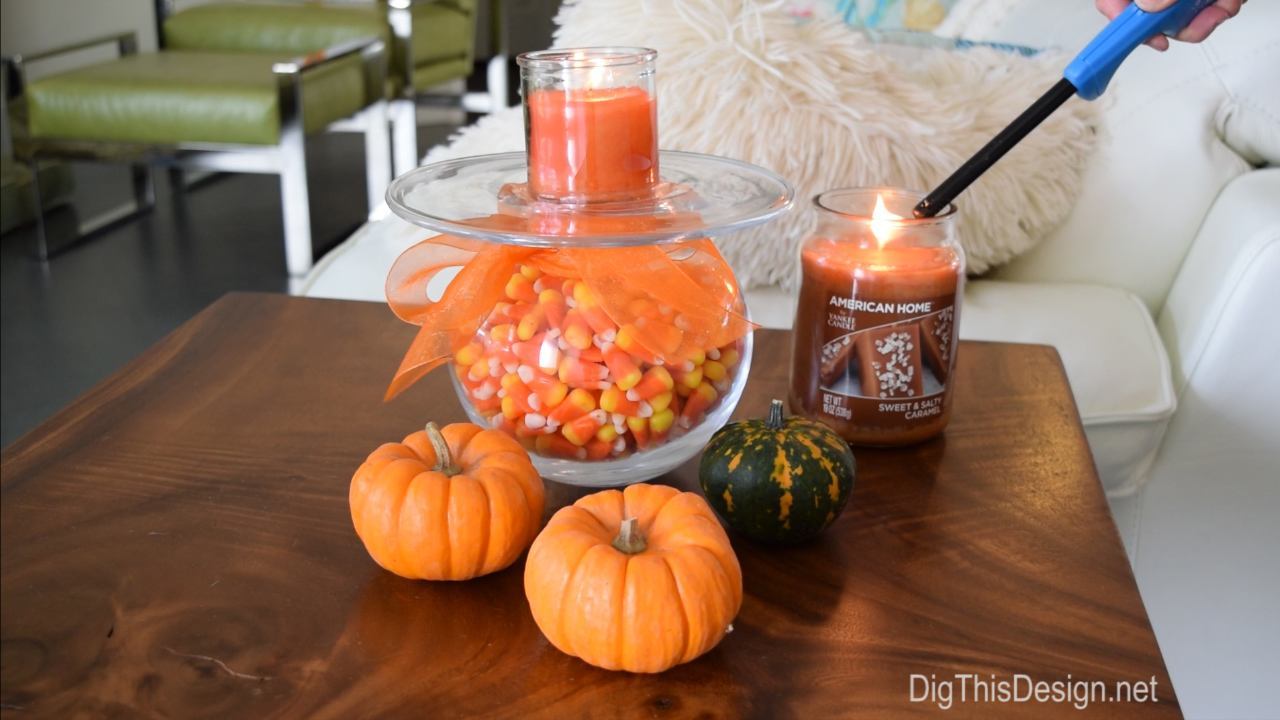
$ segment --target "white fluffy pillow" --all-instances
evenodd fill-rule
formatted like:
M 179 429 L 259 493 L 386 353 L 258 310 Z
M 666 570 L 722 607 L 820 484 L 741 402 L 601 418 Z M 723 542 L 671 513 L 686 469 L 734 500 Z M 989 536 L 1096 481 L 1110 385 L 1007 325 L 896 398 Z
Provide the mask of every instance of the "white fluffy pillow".
M 826 189 L 849 186 L 894 185 L 926 191 L 942 180 L 1058 79 L 1065 61 L 1061 56 L 1028 58 L 987 49 L 913 51 L 907 59 L 831 18 L 800 23 L 786 12 L 787 3 L 743 0 L 567 0 L 557 18 L 556 46 L 635 45 L 659 49 L 659 122 L 661 147 L 724 155 L 766 166 L 797 184 L 798 211 L 767 226 L 716 240 L 744 285 L 796 286 L 796 249 L 814 223 L 811 197 Z M 1093 107 L 1074 98 L 960 197 L 961 231 L 971 273 L 978 274 L 1030 248 L 1066 217 L 1079 192 L 1083 167 L 1098 131 Z M 428 159 L 522 149 L 521 115 L 514 109 L 486 118 L 459 133 L 450 147 L 433 152 Z

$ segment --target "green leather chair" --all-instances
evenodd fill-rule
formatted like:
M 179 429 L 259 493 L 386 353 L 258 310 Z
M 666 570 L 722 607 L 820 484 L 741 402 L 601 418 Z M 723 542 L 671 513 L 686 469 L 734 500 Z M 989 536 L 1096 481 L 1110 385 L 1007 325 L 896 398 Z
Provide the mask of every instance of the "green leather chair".
M 18 75 L 26 104 L 28 126 L 25 139 L 14 138 L 14 155 L 34 167 L 43 158 L 63 158 L 126 162 L 134 168 L 135 211 L 145 210 L 154 203 L 150 172 L 152 163 L 185 169 L 279 174 L 281 182 L 286 262 L 291 276 L 304 275 L 313 264 L 304 136 L 343 121 L 361 125 L 366 139 L 366 188 L 371 213 L 381 207 L 391 168 L 385 97 L 385 42 L 377 36 L 358 38 L 292 59 L 269 53 L 162 52 L 138 55 L 132 33 L 101 38 L 51 52 L 7 59 Z M 31 62 L 106 43 L 116 44 L 119 58 L 27 82 L 23 70 Z M 50 253 L 42 222 L 38 224 L 39 254 L 46 259 Z
M 10 104 L 9 72 L 0 72 L 0 116 L 6 120 L 0 126 L 0 234 L 33 221 L 45 211 L 65 203 L 74 189 L 74 178 L 67 163 L 53 162 L 41 164 L 37 171 L 13 158 L 13 135 L 17 135 L 20 141 L 26 134 L 25 104 L 20 102 Z M 37 206 L 32 200 L 36 195 L 43 201 Z M 38 183 L 38 188 L 32 189 L 32 182 Z
M 4 233 L 35 220 L 39 214 L 32 200 L 35 193 L 31 187 L 34 180 L 39 182 L 38 195 L 42 200 L 41 212 L 65 203 L 74 188 L 74 179 L 66 163 L 50 163 L 41 166 L 35 176 L 28 166 L 18 163 L 11 156 L 3 155 L 0 159 L 0 233 Z
M 392 118 L 395 174 L 400 174 L 417 166 L 416 102 L 431 86 L 470 75 L 473 64 L 476 0 L 330 0 L 326 2 L 275 0 L 267 2 L 209 2 L 179 9 L 175 0 L 156 0 L 157 24 L 163 47 L 169 50 L 300 54 L 358 37 L 377 36 L 391 48 L 386 93 Z M 505 106 L 505 60 L 501 77 L 491 80 L 486 107 L 468 108 L 483 111 Z

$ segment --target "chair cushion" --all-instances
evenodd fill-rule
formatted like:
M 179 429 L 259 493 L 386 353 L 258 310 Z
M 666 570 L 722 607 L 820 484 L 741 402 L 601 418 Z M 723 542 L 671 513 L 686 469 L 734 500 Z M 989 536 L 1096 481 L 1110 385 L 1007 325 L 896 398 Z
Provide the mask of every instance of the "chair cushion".
M 326 48 L 337 43 L 370 36 L 380 37 L 390 48 L 389 92 L 396 95 L 403 83 L 401 71 L 404 65 L 398 46 L 392 41 L 385 2 L 354 6 L 348 3 L 232 3 L 222 2 L 194 6 L 176 13 L 166 19 L 164 27 L 166 48 L 174 50 L 254 52 L 296 55 Z M 414 86 L 421 88 L 470 74 L 474 37 L 474 0 L 456 0 L 452 2 L 415 3 L 412 8 L 413 30 Z
M 460 78 L 465 78 L 471 73 L 472 65 L 470 60 L 462 58 L 457 58 L 450 60 L 443 60 L 417 66 L 414 70 L 413 82 L 416 89 L 422 91 L 443 83 Z
M 1167 353 L 1145 304 L 1134 293 L 1106 287 L 1076 284 L 1023 283 L 982 280 L 969 282 L 961 312 L 960 335 L 966 339 L 1045 344 L 1054 346 L 1061 355 L 1103 485 L 1112 496 L 1134 492 L 1145 477 L 1177 405 Z
M 7 232 L 36 218 L 33 195 L 31 191 L 32 175 L 29 167 L 15 161 L 6 154 L 0 157 L 0 232 Z M 66 202 L 74 189 L 74 177 L 68 164 L 60 162 L 41 163 L 37 174 L 42 204 L 41 212 Z
M 468 68 L 464 76 L 470 72 L 470 65 L 473 57 L 475 24 L 474 0 L 456 0 L 452 2 L 420 3 L 413 5 L 413 38 L 411 44 L 415 65 L 419 69 L 428 64 L 452 60 L 465 62 Z
M 33 81 L 27 90 L 32 137 L 74 140 L 155 143 L 203 142 L 241 144 L 276 144 L 280 128 L 276 79 L 270 67 L 282 56 L 269 54 L 218 54 L 202 52 L 166 52 L 130 56 Z M 361 58 L 355 55 L 308 72 L 304 77 L 303 96 L 304 125 L 308 131 L 320 130 L 333 121 L 350 115 L 366 105 Z
M 374 35 L 390 45 L 391 33 L 385 17 L 376 5 L 335 5 L 292 3 L 223 3 L 197 5 L 174 14 L 166 19 L 164 26 L 166 48 L 172 50 L 196 50 L 275 53 L 282 55 L 298 55 L 326 48 L 339 43 Z

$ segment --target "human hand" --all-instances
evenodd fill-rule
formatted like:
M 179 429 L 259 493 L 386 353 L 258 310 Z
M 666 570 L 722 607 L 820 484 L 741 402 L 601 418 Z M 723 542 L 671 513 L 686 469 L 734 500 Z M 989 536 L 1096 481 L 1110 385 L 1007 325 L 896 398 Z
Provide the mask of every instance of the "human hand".
M 1175 36 L 1178 40 L 1195 43 L 1200 42 L 1209 36 L 1218 25 L 1237 14 L 1246 0 L 1219 0 L 1203 10 L 1182 30 Z M 1097 9 L 1110 19 L 1114 18 L 1131 4 L 1130 0 L 1094 0 Z M 1133 0 L 1145 12 L 1158 12 L 1164 10 L 1173 4 L 1176 0 Z M 1162 52 L 1169 48 L 1169 39 L 1161 33 L 1146 40 L 1146 44 Z

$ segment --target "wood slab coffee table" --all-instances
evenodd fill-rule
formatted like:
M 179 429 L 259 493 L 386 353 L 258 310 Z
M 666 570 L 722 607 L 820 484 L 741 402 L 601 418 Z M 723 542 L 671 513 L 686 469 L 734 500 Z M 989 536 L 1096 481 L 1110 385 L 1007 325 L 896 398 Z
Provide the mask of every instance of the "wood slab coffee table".
M 347 503 L 349 476 L 370 450 L 433 421 L 463 419 L 445 372 L 435 373 L 390 405 L 381 395 L 413 331 L 376 304 L 241 294 L 227 296 L 3 453 L 0 608 L 3 717 L 150 716 L 189 717 L 713 717 L 804 718 L 941 714 L 947 685 L 952 689 L 949 717 L 1082 716 L 1067 702 L 973 702 L 974 676 L 1018 694 L 1018 683 L 1094 680 L 1110 694 L 1116 681 L 1155 681 L 1156 702 L 1107 703 L 1091 694 L 1084 716 L 1179 717 L 1173 689 L 1102 492 L 1057 353 L 1043 346 L 963 343 L 953 416 L 946 436 L 911 449 L 858 452 L 859 472 L 850 506 L 834 526 L 814 544 L 787 550 L 768 549 L 734 538 L 744 573 L 745 599 L 733 633 L 701 659 L 654 677 L 597 670 L 548 646 L 531 619 L 522 590 L 522 561 L 507 571 L 465 583 L 410 582 L 391 576 L 371 562 L 352 530 Z M 762 330 L 740 416 L 757 416 L 786 389 L 788 335 Z M 552 484 L 549 513 L 581 492 Z M 665 480 L 696 489 L 692 463 Z

